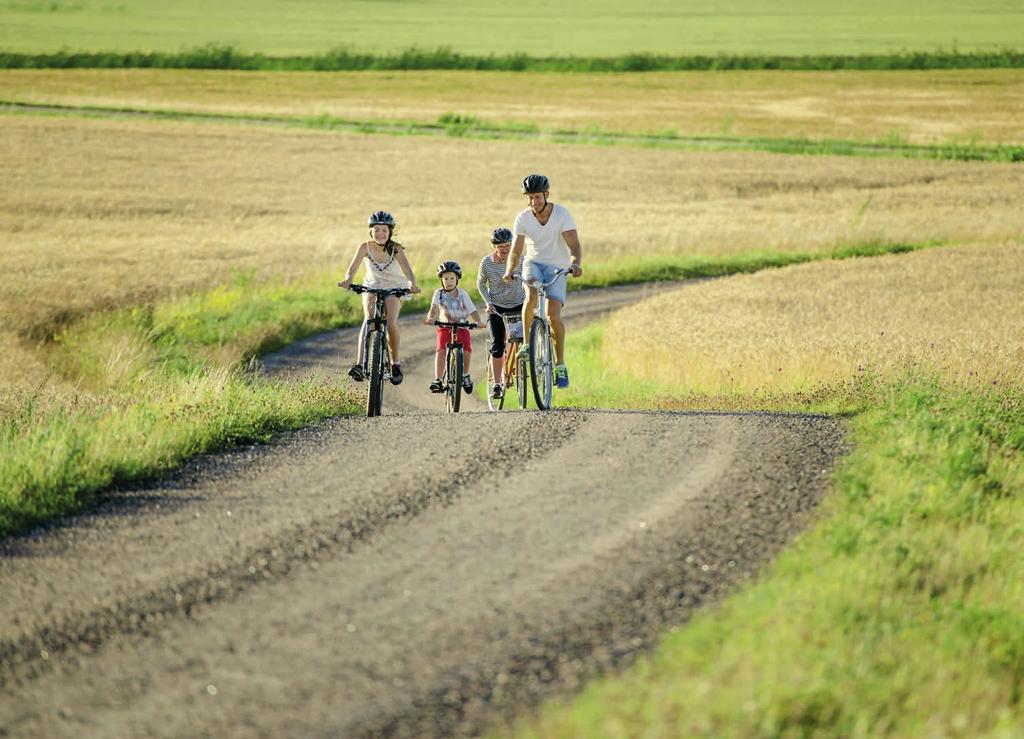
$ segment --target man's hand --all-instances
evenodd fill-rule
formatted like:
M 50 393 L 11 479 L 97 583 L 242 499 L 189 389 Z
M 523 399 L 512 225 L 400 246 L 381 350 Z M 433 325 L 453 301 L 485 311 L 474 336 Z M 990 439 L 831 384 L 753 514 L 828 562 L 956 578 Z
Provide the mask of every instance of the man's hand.
M 582 267 L 577 263 L 573 263 L 570 265 L 570 269 L 574 277 L 580 277 L 582 274 Z

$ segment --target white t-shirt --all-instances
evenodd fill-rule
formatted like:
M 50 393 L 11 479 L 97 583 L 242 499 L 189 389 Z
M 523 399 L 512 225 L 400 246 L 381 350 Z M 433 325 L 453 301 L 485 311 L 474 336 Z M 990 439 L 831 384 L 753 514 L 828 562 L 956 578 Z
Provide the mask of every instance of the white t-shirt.
M 458 287 L 455 294 L 449 293 L 442 288 L 436 289 L 432 299 L 432 304 L 440 307 L 440 320 L 446 322 L 466 322 L 472 313 L 477 310 L 469 294 L 463 288 Z
M 525 262 L 535 262 L 567 269 L 571 263 L 571 253 L 562 233 L 578 228 L 577 227 L 567 209 L 553 202 L 551 215 L 545 225 L 541 225 L 531 208 L 527 207 L 516 217 L 513 228 L 513 238 L 523 234 L 525 238 Z

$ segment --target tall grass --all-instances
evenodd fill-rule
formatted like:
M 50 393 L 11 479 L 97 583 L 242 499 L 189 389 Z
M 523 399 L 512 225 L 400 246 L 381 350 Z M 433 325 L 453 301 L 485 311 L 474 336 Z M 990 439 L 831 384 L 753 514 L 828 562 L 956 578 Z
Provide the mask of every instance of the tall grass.
M 482 56 L 461 53 L 448 47 L 428 49 L 414 47 L 390 54 L 377 54 L 339 48 L 317 55 L 277 56 L 245 52 L 231 45 L 210 44 L 178 52 L 59 51 L 50 53 L 0 52 L 0 69 L 140 68 L 269 71 L 463 70 L 531 72 L 624 73 L 664 71 L 714 71 L 759 70 L 797 71 L 885 70 L 1017 69 L 1024 66 L 1024 52 L 1009 48 L 993 51 L 905 51 L 896 53 L 844 55 L 838 54 L 812 54 L 801 56 L 762 54 L 678 55 L 634 53 L 605 57 L 568 56 L 544 57 L 519 53 Z

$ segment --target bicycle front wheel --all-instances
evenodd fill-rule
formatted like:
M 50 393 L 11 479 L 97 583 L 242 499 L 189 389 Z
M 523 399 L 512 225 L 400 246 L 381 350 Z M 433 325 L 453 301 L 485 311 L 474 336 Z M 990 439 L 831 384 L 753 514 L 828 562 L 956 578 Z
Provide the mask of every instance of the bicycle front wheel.
M 549 327 L 546 321 L 535 316 L 530 329 L 529 357 L 531 380 L 536 404 L 539 410 L 548 410 L 550 406 L 553 381 L 553 351 Z
M 450 413 L 459 413 L 461 397 L 463 374 L 463 353 L 461 349 L 457 347 L 448 351 L 447 363 L 447 408 Z
M 379 416 L 382 409 L 383 381 L 385 354 L 383 333 L 377 329 L 368 333 L 368 355 L 369 359 L 368 364 L 369 374 L 367 386 L 367 417 Z

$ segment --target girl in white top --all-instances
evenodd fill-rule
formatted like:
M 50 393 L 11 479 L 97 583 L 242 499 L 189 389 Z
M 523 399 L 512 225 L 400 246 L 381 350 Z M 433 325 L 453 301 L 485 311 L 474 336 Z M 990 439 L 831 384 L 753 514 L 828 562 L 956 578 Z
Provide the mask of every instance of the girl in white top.
M 385 211 L 377 211 L 369 217 L 370 240 L 362 242 L 356 250 L 343 280 L 338 284 L 345 289 L 350 285 L 361 261 L 365 264 L 364 286 L 382 289 L 409 288 L 412 293 L 420 293 L 419 288 L 403 247 L 392 238 L 396 224 L 393 216 Z M 403 377 L 400 365 L 398 321 L 401 303 L 397 297 L 389 296 L 386 301 L 388 327 L 387 334 L 392 367 L 391 383 L 395 385 L 401 384 Z M 376 296 L 363 292 L 364 320 L 358 339 L 357 361 L 350 369 L 348 375 L 356 381 L 363 381 L 363 345 L 367 321 L 374 313 Z

